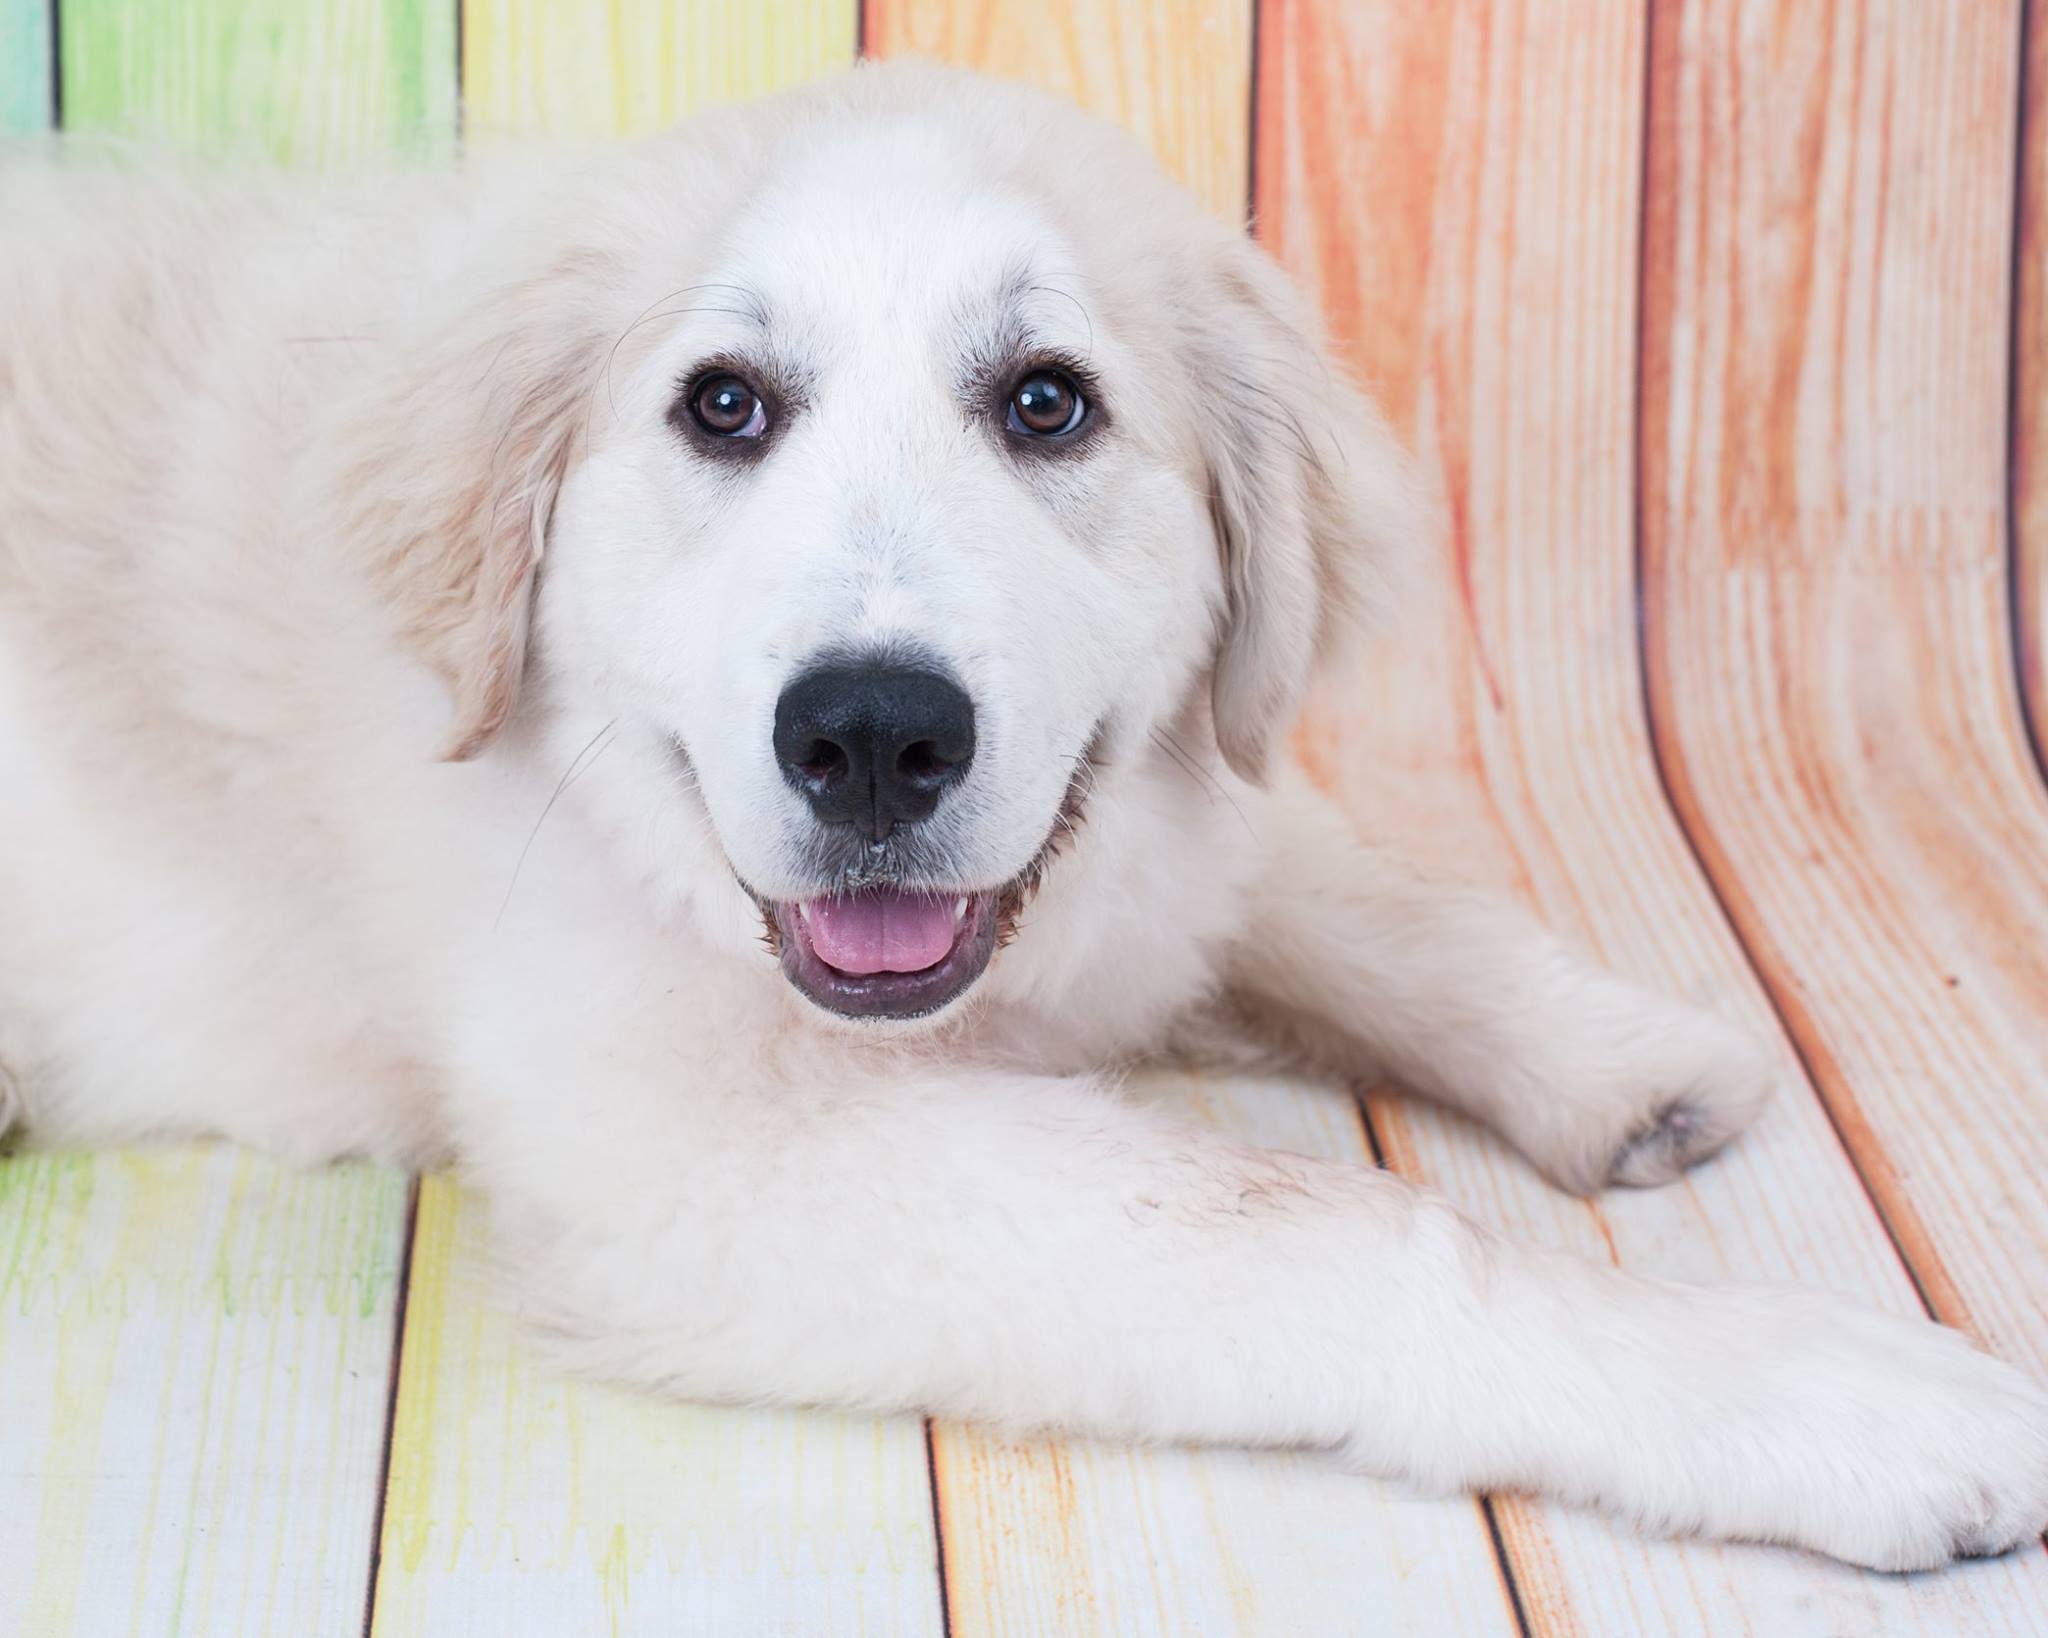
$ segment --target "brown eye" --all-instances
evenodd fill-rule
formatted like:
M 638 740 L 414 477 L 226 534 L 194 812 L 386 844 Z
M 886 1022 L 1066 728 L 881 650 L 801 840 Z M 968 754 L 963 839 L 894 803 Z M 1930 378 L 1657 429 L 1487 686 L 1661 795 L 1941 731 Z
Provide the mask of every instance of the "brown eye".
M 763 403 L 756 391 L 738 376 L 728 372 L 714 372 L 701 378 L 691 389 L 689 399 L 691 413 L 696 422 L 705 432 L 721 438 L 759 438 L 767 429 L 767 419 Z
M 1052 370 L 1036 370 L 1024 377 L 1011 392 L 1006 421 L 1010 431 L 1033 438 L 1068 436 L 1079 429 L 1087 417 L 1088 404 L 1077 385 L 1065 374 Z

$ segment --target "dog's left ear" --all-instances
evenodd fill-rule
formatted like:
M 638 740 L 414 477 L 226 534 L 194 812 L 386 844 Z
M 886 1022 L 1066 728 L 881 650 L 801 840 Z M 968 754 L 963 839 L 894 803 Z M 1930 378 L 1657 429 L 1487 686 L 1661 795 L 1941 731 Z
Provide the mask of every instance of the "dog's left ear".
M 471 759 L 506 724 L 516 703 L 525 656 L 531 592 L 554 501 L 582 434 L 590 389 L 603 362 L 598 271 L 584 258 L 566 257 L 544 268 L 470 286 L 477 294 L 458 311 L 438 313 L 417 333 L 390 341 L 388 367 L 371 373 L 363 392 L 338 411 L 338 427 L 322 455 L 329 516 L 384 598 L 404 639 L 449 682 L 454 708 L 443 755 L 449 760 Z
M 1247 780 L 1262 781 L 1273 746 L 1296 717 L 1318 663 L 1392 604 L 1421 536 L 1421 510 L 1407 459 L 1373 407 L 1327 357 L 1315 311 L 1264 252 L 1238 235 L 1199 261 L 1197 296 L 1186 312 L 1182 341 L 1224 573 L 1226 603 L 1212 686 L 1215 738 L 1226 763 Z

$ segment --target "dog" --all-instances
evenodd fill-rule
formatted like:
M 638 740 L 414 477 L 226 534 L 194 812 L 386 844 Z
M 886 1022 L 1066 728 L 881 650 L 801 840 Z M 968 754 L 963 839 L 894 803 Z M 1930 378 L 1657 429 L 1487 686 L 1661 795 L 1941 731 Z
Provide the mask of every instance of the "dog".
M 15 159 L 0 182 L 0 1065 L 29 1138 L 58 1144 L 216 1133 L 311 1163 L 346 1153 L 458 1167 L 484 1194 L 523 1304 L 580 1367 L 679 1395 L 919 1411 L 1110 1438 L 1328 1447 L 1361 1469 L 1439 1489 L 1514 1489 L 1603 1508 L 1645 1529 L 1789 1543 L 1889 1570 L 2011 1549 L 2048 1526 L 2048 1395 L 1953 1332 L 1801 1290 L 1681 1287 L 1505 1242 L 1390 1174 L 1258 1149 L 1118 1096 L 1119 1074 L 1146 1056 L 1248 1043 L 1342 1079 L 1381 1073 L 1485 1122 L 1566 1190 L 1663 1183 L 1733 1139 L 1771 1093 L 1771 1059 L 1719 1020 L 1611 977 L 1520 916 L 1377 855 L 1291 764 L 1284 741 L 1310 683 L 1391 615 L 1426 522 L 1401 451 L 1324 351 L 1311 310 L 1259 248 L 1197 207 L 1124 136 L 1034 92 L 906 63 L 715 112 L 643 144 L 350 181 L 181 172 L 60 154 Z

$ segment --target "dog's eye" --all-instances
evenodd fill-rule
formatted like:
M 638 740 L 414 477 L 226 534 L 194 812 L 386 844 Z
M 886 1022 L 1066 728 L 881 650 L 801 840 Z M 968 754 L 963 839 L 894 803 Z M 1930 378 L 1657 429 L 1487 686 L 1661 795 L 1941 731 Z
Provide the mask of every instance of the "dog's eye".
M 1040 368 L 1025 376 L 1013 389 L 1008 403 L 1007 422 L 1010 431 L 1032 438 L 1063 437 L 1076 432 L 1087 418 L 1089 403 L 1073 380 L 1058 371 Z
M 713 372 L 699 379 L 689 391 L 689 405 L 693 418 L 705 432 L 721 438 L 758 438 L 767 430 L 766 409 L 758 393 L 741 378 L 729 372 Z

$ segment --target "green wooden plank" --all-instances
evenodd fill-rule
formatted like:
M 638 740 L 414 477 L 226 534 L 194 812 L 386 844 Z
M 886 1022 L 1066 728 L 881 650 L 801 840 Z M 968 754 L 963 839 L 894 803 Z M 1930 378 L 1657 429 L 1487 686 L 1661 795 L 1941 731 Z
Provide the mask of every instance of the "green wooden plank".
M 0 133 L 38 130 L 49 125 L 52 111 L 49 19 L 51 0 L 0 0 Z
M 261 153 L 295 163 L 337 163 L 389 154 L 431 155 L 452 149 L 456 127 L 456 11 L 454 0 L 66 0 L 59 12 L 64 124 L 211 150 Z
M 396 1171 L 360 1163 L 300 1172 L 226 1145 L 194 1145 L 144 1151 L 31 1153 L 0 1159 L 0 1519 L 0 1633 L 29 1635 L 258 1634 L 289 1638 L 360 1631 L 369 1579 L 404 1235 L 406 1180 Z

